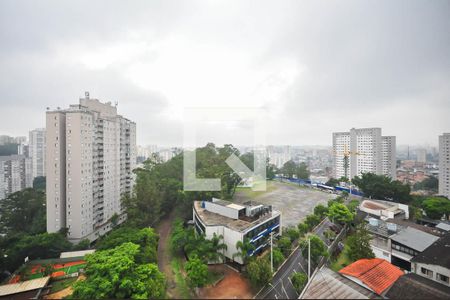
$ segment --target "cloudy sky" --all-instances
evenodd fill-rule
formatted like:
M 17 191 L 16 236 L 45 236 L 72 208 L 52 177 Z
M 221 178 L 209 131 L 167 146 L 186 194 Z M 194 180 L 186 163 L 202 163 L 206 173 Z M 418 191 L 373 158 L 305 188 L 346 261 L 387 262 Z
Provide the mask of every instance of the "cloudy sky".
M 354 127 L 382 127 L 384 135 L 397 135 L 397 144 L 421 144 L 437 145 L 437 135 L 450 131 L 450 1 L 145 1 L 0 1 L 0 134 L 26 135 L 29 129 L 45 126 L 45 108 L 67 107 L 89 90 L 91 96 L 104 101 L 118 101 L 119 112 L 137 123 L 139 144 L 181 145 L 183 140 L 183 118 L 186 108 L 256 108 L 265 111 L 264 119 L 267 144 L 330 145 L 332 131 L 344 131 Z M 202 126 L 199 140 L 220 143 L 248 144 L 251 128 L 246 122 L 238 122 L 233 125 L 219 122 Z

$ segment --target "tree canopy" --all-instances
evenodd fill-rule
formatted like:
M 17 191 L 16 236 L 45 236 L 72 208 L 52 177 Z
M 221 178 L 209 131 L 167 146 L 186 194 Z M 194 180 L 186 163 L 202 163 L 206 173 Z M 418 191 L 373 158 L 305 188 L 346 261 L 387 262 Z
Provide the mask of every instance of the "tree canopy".
M 318 263 L 321 256 L 327 257 L 328 255 L 327 247 L 324 243 L 317 235 L 311 234 L 306 237 L 302 240 L 300 244 L 300 248 L 302 249 L 302 253 L 303 257 L 307 258 L 308 256 L 308 237 L 310 240 L 310 245 L 311 249 L 310 253 L 311 255 L 311 259 L 314 263 Z
M 310 175 L 310 171 L 309 171 L 307 166 L 305 162 L 297 163 L 296 163 L 292 160 L 288 160 L 290 161 L 285 162 L 282 168 L 279 170 L 285 177 L 292 178 L 295 176 L 300 179 L 308 179 Z
M 347 238 L 347 242 L 346 243 L 348 247 L 347 256 L 353 261 L 355 261 L 364 258 L 375 258 L 374 254 L 370 245 L 371 236 L 367 229 L 366 230 L 365 224 L 360 224 L 357 228 L 355 233 Z
M 444 214 L 448 217 L 450 214 L 450 200 L 444 197 L 430 197 L 425 199 L 422 203 L 422 207 L 429 218 L 436 219 L 441 219 Z
M 186 264 L 185 267 L 190 284 L 194 287 L 200 287 L 205 285 L 207 281 L 208 277 L 208 268 L 206 264 L 196 256 L 192 256 Z
M 363 173 L 360 178 L 357 176 L 352 179 L 352 182 L 363 192 L 366 197 L 383 200 L 388 200 L 403 203 L 407 203 L 411 201 L 410 190 L 411 192 L 409 185 L 405 185 L 398 181 L 393 181 L 391 178 L 384 175 L 377 175 L 373 173 Z
M 329 207 L 327 215 L 334 222 L 338 222 L 342 224 L 351 222 L 352 221 L 354 216 L 352 212 L 348 209 L 346 205 L 336 202 Z

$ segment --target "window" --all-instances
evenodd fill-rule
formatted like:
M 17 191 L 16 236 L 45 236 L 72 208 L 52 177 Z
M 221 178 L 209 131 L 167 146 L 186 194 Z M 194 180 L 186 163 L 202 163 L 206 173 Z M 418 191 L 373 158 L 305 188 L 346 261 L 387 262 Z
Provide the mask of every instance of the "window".
M 425 268 L 421 267 L 421 273 L 427 276 L 427 277 L 431 277 L 433 276 L 433 272 L 432 271 Z
M 449 284 L 449 277 L 438 273 L 436 273 L 436 279 L 439 281 L 441 281 L 447 284 Z

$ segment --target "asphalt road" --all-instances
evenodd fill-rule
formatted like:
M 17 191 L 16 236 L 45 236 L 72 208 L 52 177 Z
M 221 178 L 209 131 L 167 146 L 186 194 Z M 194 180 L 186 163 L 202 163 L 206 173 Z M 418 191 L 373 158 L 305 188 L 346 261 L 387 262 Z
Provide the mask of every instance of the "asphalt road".
M 299 296 L 292 284 L 290 277 L 296 272 L 303 272 L 307 274 L 308 268 L 307 260 L 302 256 L 301 249 L 297 248 L 289 257 L 285 263 L 275 275 L 269 284 L 260 291 L 255 297 L 258 299 L 297 299 Z M 323 233 L 331 223 L 327 217 L 321 224 L 314 229 L 314 233 L 323 236 Z M 315 268 L 311 267 L 311 275 L 313 272 Z

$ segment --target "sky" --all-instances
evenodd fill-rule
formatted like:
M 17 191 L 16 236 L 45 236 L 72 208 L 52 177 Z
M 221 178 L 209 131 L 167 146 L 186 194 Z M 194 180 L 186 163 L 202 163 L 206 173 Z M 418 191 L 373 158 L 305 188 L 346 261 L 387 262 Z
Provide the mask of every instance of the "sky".
M 118 113 L 136 122 L 138 144 L 182 145 L 188 112 L 194 109 L 228 112 L 238 109 L 261 111 L 266 144 L 313 145 L 332 145 L 332 132 L 365 127 L 381 127 L 384 135 L 396 135 L 398 144 L 437 145 L 439 135 L 450 130 L 450 1 L 438 1 L 180 1 L 14 1 L 0 1 L 0 134 L 27 135 L 30 129 L 45 127 L 45 108 L 68 107 L 89 91 L 91 97 L 118 104 Z M 206 121 L 198 126 L 197 138 L 199 143 L 211 142 L 248 145 L 255 130 L 252 121 L 235 121 L 232 113 L 227 120 L 214 122 Z

